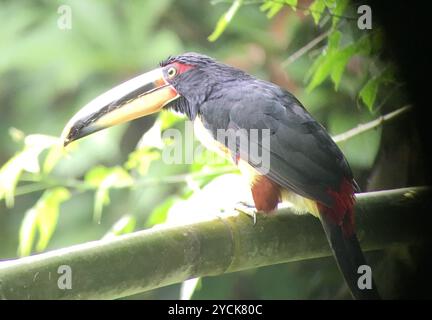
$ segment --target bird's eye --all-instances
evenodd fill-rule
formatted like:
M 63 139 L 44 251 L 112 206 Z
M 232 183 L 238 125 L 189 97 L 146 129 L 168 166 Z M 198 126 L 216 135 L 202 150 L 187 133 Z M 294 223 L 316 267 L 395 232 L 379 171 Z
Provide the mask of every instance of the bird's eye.
M 177 73 L 177 69 L 174 67 L 170 67 L 167 72 L 167 74 L 169 78 L 173 78 Z

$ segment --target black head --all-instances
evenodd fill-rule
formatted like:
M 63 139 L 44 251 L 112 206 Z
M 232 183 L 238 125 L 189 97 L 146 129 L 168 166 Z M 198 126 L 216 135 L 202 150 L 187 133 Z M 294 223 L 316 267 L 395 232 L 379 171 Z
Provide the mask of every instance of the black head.
M 240 70 L 219 62 L 212 58 L 198 53 L 191 52 L 169 58 L 161 62 L 160 65 L 167 73 L 174 68 L 177 70 L 174 77 L 167 77 L 167 81 L 175 88 L 180 95 L 179 99 L 172 102 L 165 107 L 171 108 L 188 116 L 189 119 L 193 120 L 199 112 L 199 108 L 202 103 L 210 99 L 216 98 L 220 92 L 219 89 L 224 86 L 228 86 L 251 77 L 247 74 Z

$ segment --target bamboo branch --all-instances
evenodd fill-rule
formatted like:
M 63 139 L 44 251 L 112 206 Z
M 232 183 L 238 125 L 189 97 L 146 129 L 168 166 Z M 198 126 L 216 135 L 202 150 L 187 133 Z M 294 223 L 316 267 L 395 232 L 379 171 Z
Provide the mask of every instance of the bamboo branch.
M 15 260 L 0 262 L 0 298 L 9 299 L 113 299 L 180 282 L 190 278 L 214 275 L 286 262 L 326 256 L 331 254 L 319 221 L 310 215 L 298 215 L 285 208 L 275 215 L 259 216 L 256 226 L 252 224 L 250 217 L 240 215 L 187 225 L 146 230 L 122 236 L 109 240 L 100 240 Z M 364 250 L 383 249 L 394 245 L 421 243 L 430 232 L 431 216 L 430 190 L 422 187 L 359 194 L 356 209 L 357 215 L 358 235 Z M 62 265 L 70 266 L 72 273 L 72 289 L 60 290 L 57 283 L 60 276 L 57 269 Z
M 348 140 L 362 133 L 366 132 L 370 130 L 378 127 L 385 122 L 392 120 L 410 110 L 412 107 L 411 105 L 407 105 L 400 108 L 383 116 L 381 116 L 374 120 L 367 123 L 357 125 L 357 126 L 345 132 L 340 134 L 333 137 L 333 139 L 336 143 L 340 143 Z

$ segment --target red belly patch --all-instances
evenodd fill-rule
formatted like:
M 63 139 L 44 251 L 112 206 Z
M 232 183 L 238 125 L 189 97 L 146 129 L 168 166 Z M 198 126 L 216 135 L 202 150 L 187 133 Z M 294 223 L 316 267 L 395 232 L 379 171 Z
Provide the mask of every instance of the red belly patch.
M 268 178 L 264 176 L 256 176 L 251 188 L 252 194 L 256 209 L 263 212 L 270 212 L 276 209 L 281 197 L 280 187 L 275 183 Z

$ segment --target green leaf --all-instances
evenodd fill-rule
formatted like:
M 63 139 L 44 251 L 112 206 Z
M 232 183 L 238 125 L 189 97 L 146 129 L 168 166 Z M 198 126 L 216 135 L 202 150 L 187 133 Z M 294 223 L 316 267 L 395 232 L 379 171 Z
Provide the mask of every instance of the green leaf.
M 267 11 L 267 16 L 268 18 L 272 18 L 275 15 L 283 8 L 284 4 L 279 2 L 274 2 L 270 0 L 265 2 L 261 5 L 260 10 L 263 12 Z
M 333 59 L 333 65 L 332 70 L 330 75 L 335 87 L 335 91 L 337 91 L 341 79 L 346 66 L 349 61 L 354 54 L 356 54 L 357 50 L 357 46 L 354 44 L 350 44 L 352 45 L 349 45 L 343 49 L 335 53 Z
M 70 192 L 65 188 L 59 187 L 53 189 L 47 190 L 36 203 L 33 207 L 28 210 L 21 225 L 19 235 L 19 245 L 18 252 L 20 256 L 25 256 L 30 254 L 32 250 L 37 230 L 38 232 L 39 238 L 35 248 L 39 252 L 44 250 L 48 244 L 56 227 L 58 218 L 60 204 L 70 198 Z
M 61 146 L 55 145 L 49 149 L 48 153 L 43 164 L 43 172 L 46 174 L 50 173 L 58 162 L 64 155 L 64 151 L 65 149 Z
M 95 195 L 93 214 L 93 221 L 100 223 L 102 215 L 103 207 L 109 204 L 110 203 L 109 192 L 109 186 L 104 186 L 102 185 L 96 190 Z
M 14 195 L 17 183 L 23 170 L 23 162 L 25 162 L 26 154 L 20 153 L 12 158 L 7 162 L 3 166 L 0 170 L 0 200 L 5 199 L 6 205 L 8 207 L 13 207 L 14 203 Z
M 152 162 L 155 160 L 159 159 L 161 155 L 159 151 L 154 150 L 153 148 L 142 148 L 135 150 L 129 154 L 127 162 L 125 164 L 125 168 L 128 170 L 137 169 L 140 175 L 145 175 L 148 171 Z
M 39 159 L 38 158 L 41 152 L 48 148 L 55 146 L 59 146 L 60 139 L 57 137 L 39 134 L 32 134 L 34 135 L 29 135 L 25 137 L 24 141 L 25 145 L 23 152 L 25 159 L 23 166 L 23 170 L 33 173 L 40 173 Z
M 184 117 L 174 113 L 172 112 L 165 111 L 161 112 L 159 116 L 159 120 L 161 121 L 161 130 L 164 130 L 171 127 L 176 123 L 180 121 L 184 120 Z
M 370 54 L 372 47 L 371 40 L 371 36 L 369 35 L 362 37 L 355 42 L 356 49 L 355 52 L 357 54 L 364 55 L 366 56 Z
M 329 37 L 327 47 L 323 50 L 321 55 L 316 59 L 306 76 L 306 81 L 311 78 L 306 90 L 310 92 L 314 89 L 330 76 L 335 86 L 335 90 L 337 90 L 346 66 L 352 57 L 357 54 L 366 55 L 370 54 L 371 46 L 370 37 L 366 36 L 353 43 L 349 44 L 342 48 L 340 46 L 340 42 L 342 34 L 338 31 L 334 31 Z
M 36 246 L 36 250 L 40 252 L 44 250 L 48 244 L 48 243 L 51 238 L 57 224 L 59 209 L 60 204 L 70 198 L 70 193 L 66 188 L 60 187 L 45 192 L 41 199 L 42 202 L 37 204 L 38 220 L 39 240 Z
M 148 228 L 155 225 L 164 223 L 166 221 L 168 213 L 170 209 L 176 202 L 180 200 L 178 197 L 174 196 L 168 198 L 153 210 L 145 224 Z
M 34 208 L 30 208 L 26 213 L 21 225 L 19 233 L 19 242 L 18 255 L 22 257 L 23 256 L 27 256 L 31 253 L 37 228 L 37 212 Z
M 334 10 L 331 10 L 332 14 L 333 14 L 332 21 L 332 28 L 335 28 L 340 19 L 340 16 L 342 16 L 348 4 L 348 0 L 339 0 L 335 2 L 335 6 Z
M 212 42 L 216 41 L 222 34 L 226 28 L 228 24 L 233 18 L 242 4 L 243 0 L 234 0 L 234 1 L 228 11 L 223 14 L 219 19 L 218 21 L 215 29 L 209 37 L 208 35 L 208 39 L 211 43 Z
M 310 82 L 311 78 L 319 67 L 322 64 L 326 57 L 325 56 L 325 52 L 323 51 L 313 62 L 311 66 L 306 73 L 305 78 L 305 82 Z
M 318 24 L 321 18 L 323 12 L 326 7 L 325 0 L 316 0 L 309 6 L 309 10 L 311 14 L 316 25 Z
M 97 188 L 95 195 L 94 209 L 94 213 L 93 217 L 95 221 L 99 223 L 101 219 L 103 207 L 109 204 L 110 199 L 109 196 L 109 190 L 112 188 L 118 188 L 130 186 L 133 184 L 133 179 L 126 170 L 121 167 L 117 166 L 112 168 L 108 168 L 103 166 L 97 166 L 88 172 L 85 177 L 85 181 L 91 185 Z
M 100 165 L 98 165 L 87 172 L 84 178 L 85 182 L 94 187 L 98 187 L 106 176 L 109 174 L 110 168 Z
M 295 12 L 297 4 L 297 0 L 285 0 L 284 2 L 280 1 L 277 2 L 272 0 L 268 0 L 262 4 L 260 8 L 260 10 L 264 12 L 267 11 L 267 18 L 271 18 L 277 14 L 284 6 L 285 5 L 289 5 Z
M 120 235 L 130 233 L 134 231 L 136 224 L 136 218 L 133 216 L 129 215 L 125 215 L 119 219 L 104 236 L 103 239 L 110 239 Z
M 12 127 L 10 127 L 8 131 L 8 132 L 10 136 L 14 142 L 20 142 L 24 140 L 25 136 L 24 132 L 16 128 Z
M 296 11 L 298 2 L 298 0 L 285 0 L 285 3 L 289 5 L 293 10 L 294 11 Z
M 368 80 L 359 93 L 359 98 L 361 99 L 371 113 L 373 110 L 374 106 L 378 92 L 379 87 L 383 84 L 390 83 L 394 81 L 394 68 L 391 66 L 389 66 L 376 76 Z
M 14 196 L 15 190 L 22 172 L 27 171 L 33 173 L 40 173 L 39 159 L 38 158 L 41 152 L 46 149 L 59 143 L 59 139 L 56 137 L 38 134 L 36 135 L 30 135 L 24 138 L 25 145 L 23 150 L 7 161 L 0 170 L 0 200 L 5 199 L 6 205 L 11 208 L 14 204 Z
M 339 47 L 340 42 L 342 35 L 343 34 L 339 31 L 335 31 L 331 33 L 328 38 L 328 51 L 331 52 L 337 50 Z
M 359 96 L 363 102 L 367 107 L 369 111 L 372 111 L 376 98 L 380 81 L 379 77 L 375 77 L 368 80 L 359 93 Z
M 341 33 L 338 31 L 334 31 L 334 32 L 330 34 L 328 38 L 328 42 L 327 46 L 315 60 L 312 65 L 309 69 L 306 74 L 306 81 L 309 81 L 310 79 L 317 71 L 322 65 L 327 58 L 329 54 L 333 53 L 332 52 L 338 48 L 341 36 Z

